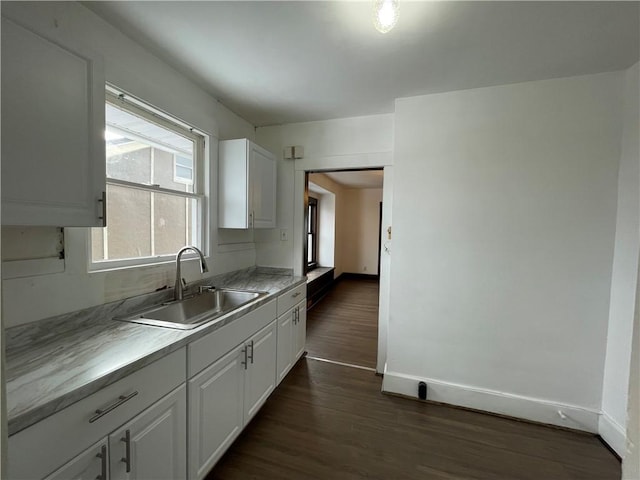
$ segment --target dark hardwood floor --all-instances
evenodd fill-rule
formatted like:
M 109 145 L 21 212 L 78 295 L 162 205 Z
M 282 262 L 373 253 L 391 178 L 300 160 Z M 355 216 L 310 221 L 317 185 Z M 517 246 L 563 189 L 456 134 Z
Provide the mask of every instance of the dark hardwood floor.
M 376 368 L 379 282 L 375 279 L 351 279 L 347 278 L 339 281 L 320 302 L 307 312 L 307 339 L 306 348 L 309 356 L 372 368 Z
M 380 479 L 575 480 L 618 480 L 621 474 L 620 463 L 594 436 L 561 430 L 445 406 L 420 402 L 381 394 L 381 379 L 371 372 L 307 359 L 303 357 L 209 475 L 206 480 L 265 479 L 297 480 L 312 479 Z
M 441 405 L 420 402 L 382 394 L 380 377 L 369 371 L 322 362 L 303 357 L 276 390 L 261 410 L 208 476 L 207 480 L 273 479 L 284 480 L 426 479 L 441 480 L 618 480 L 621 474 L 620 463 L 594 436 L 547 427 Z M 352 364 L 374 367 L 376 354 L 378 285 L 373 281 L 343 280 L 330 294 L 309 312 L 307 348 L 310 355 Z

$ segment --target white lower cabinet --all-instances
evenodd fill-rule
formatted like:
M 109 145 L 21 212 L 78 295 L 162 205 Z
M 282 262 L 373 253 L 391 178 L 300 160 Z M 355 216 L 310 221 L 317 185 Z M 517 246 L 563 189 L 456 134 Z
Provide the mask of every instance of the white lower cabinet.
M 277 325 L 275 321 L 252 337 L 248 342 L 247 346 L 249 354 L 245 372 L 244 389 L 244 423 L 247 424 L 265 402 L 276 386 L 276 358 L 277 336 Z
M 293 309 L 278 317 L 277 324 L 278 322 L 277 364 L 277 380 L 278 384 L 283 380 L 292 367 L 294 362 L 293 349 Z
M 189 381 L 189 476 L 191 480 L 204 478 L 209 471 L 232 443 L 248 422 L 264 403 L 275 387 L 276 357 L 276 321 L 271 323 Z
M 184 384 L 109 436 L 110 480 L 174 480 L 186 478 L 187 453 L 186 448 L 186 387 Z
M 106 437 L 105 439 L 91 447 L 77 456 L 55 472 L 45 478 L 45 480 L 102 480 L 108 478 L 108 443 Z
M 296 362 L 304 353 L 306 341 L 306 299 L 304 299 L 295 306 L 282 315 L 278 317 L 278 334 L 277 357 L 277 380 L 278 384 L 285 377 Z
M 96 444 L 78 455 L 46 478 L 45 480 L 170 480 L 184 479 L 186 475 L 186 388 L 184 384 Z
M 307 317 L 306 298 L 297 305 L 297 312 L 294 327 L 294 359 L 293 364 L 301 357 L 305 350 L 306 342 L 306 321 Z
M 10 436 L 8 442 L 8 467 L 7 478 L 13 480 L 64 479 L 149 479 L 168 478 L 177 479 L 186 477 L 186 348 L 181 348 L 44 419 Z M 131 472 L 121 472 L 119 462 L 125 456 L 120 434 L 123 429 L 130 431 Z M 167 472 L 165 476 L 156 476 L 153 465 L 162 462 L 165 466 L 171 463 L 177 467 Z M 102 446 L 106 447 L 107 455 L 102 455 Z
M 203 371 L 189 382 L 189 479 L 203 478 L 239 434 L 243 426 L 243 402 L 244 380 L 244 345 L 241 345 Z

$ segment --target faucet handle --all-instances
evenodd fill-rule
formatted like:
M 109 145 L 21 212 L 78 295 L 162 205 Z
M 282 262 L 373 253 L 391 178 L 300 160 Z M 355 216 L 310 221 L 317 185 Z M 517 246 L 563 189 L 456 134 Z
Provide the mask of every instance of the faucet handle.
M 207 285 L 203 286 L 199 286 L 198 290 L 200 295 L 206 291 L 215 291 L 216 289 L 216 287 L 214 286 L 210 286 Z

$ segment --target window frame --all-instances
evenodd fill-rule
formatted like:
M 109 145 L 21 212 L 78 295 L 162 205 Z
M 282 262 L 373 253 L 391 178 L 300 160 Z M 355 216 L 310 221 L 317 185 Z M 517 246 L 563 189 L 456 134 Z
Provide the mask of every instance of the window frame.
M 113 87 L 106 85 L 105 103 L 109 103 L 149 122 L 172 131 L 181 136 L 188 138 L 194 142 L 193 155 L 193 181 L 188 184 L 184 181 L 176 182 L 193 186 L 193 192 L 183 191 L 162 187 L 156 184 L 146 184 L 111 178 L 105 175 L 105 187 L 109 185 L 120 186 L 155 193 L 166 194 L 195 200 L 197 208 L 193 235 L 198 241 L 193 243 L 207 256 L 209 251 L 208 240 L 208 219 L 206 214 L 210 192 L 206 191 L 209 183 L 206 179 L 206 174 L 208 170 L 205 165 L 206 146 L 208 138 L 206 134 L 157 109 L 149 104 L 122 92 Z M 87 259 L 89 272 L 105 271 L 117 269 L 141 267 L 157 264 L 174 262 L 176 253 L 109 260 L 94 261 L 92 251 L 92 236 L 90 227 L 87 231 Z M 160 147 L 167 151 L 167 146 L 154 144 L 153 140 L 142 139 L 152 147 Z M 187 251 L 182 258 L 196 258 L 195 252 Z M 175 173 L 177 151 L 174 151 L 173 166 L 174 179 Z M 128 136 L 142 138 L 134 133 L 125 132 Z M 107 227 L 109 223 L 109 212 L 107 212 Z M 104 235 L 106 240 L 106 229 L 103 228 Z M 105 123 L 105 134 L 107 127 Z
M 308 218 L 305 238 L 307 257 L 305 260 L 305 273 L 310 271 L 318 267 L 318 206 L 319 202 L 318 198 L 308 195 L 308 201 L 307 212 Z M 313 248 L 311 251 L 311 261 L 308 260 L 309 251 L 309 235 L 312 235 L 312 244 Z

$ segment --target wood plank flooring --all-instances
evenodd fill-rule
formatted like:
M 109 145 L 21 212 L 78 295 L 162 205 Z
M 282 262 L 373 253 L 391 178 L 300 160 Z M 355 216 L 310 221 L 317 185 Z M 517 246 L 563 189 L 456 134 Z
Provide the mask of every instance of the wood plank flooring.
M 245 480 L 249 479 L 308 480 L 404 479 L 463 480 L 619 480 L 621 473 L 620 462 L 592 435 L 566 431 L 441 405 L 425 403 L 381 394 L 381 378 L 368 371 L 302 358 L 205 480 Z M 376 281 L 344 280 L 309 313 L 307 346 L 310 355 L 360 365 L 375 366 L 378 290 Z
M 570 432 L 440 405 L 424 403 L 381 394 L 381 379 L 371 372 L 302 358 L 226 454 L 208 476 L 206 480 L 267 479 L 294 480 L 417 479 L 456 480 L 619 480 L 621 472 L 618 460 L 592 435 Z
M 307 312 L 307 351 L 309 356 L 322 358 L 345 363 L 375 368 L 377 359 L 377 340 L 379 282 L 375 279 L 343 279 L 338 282 L 322 300 Z

